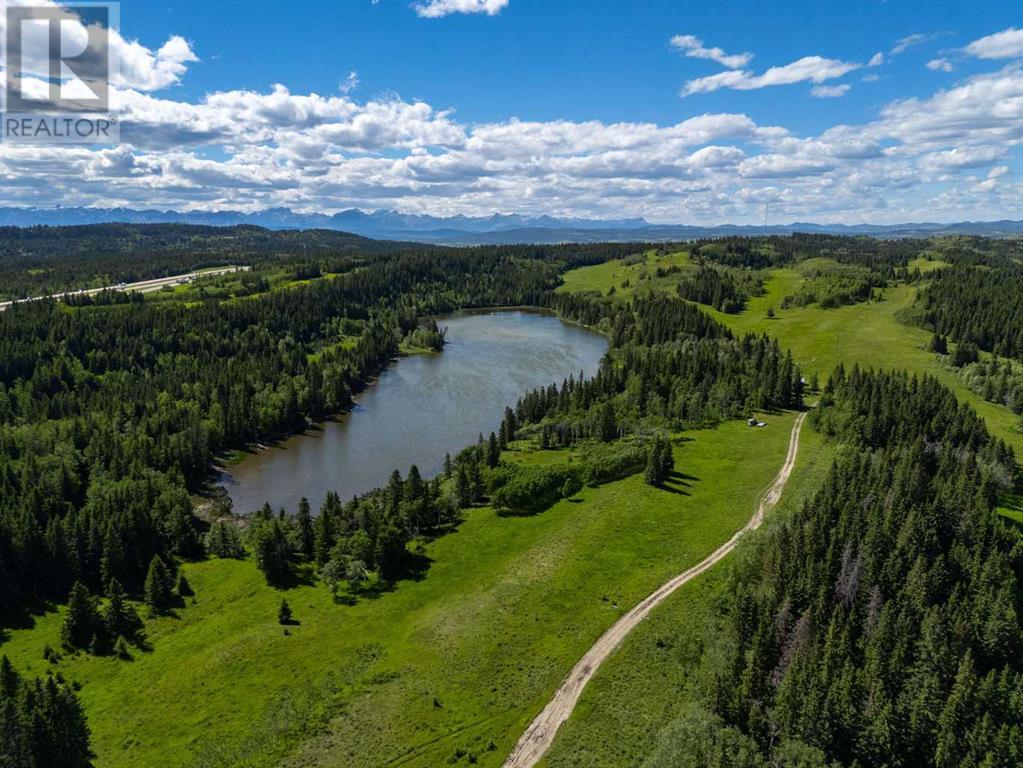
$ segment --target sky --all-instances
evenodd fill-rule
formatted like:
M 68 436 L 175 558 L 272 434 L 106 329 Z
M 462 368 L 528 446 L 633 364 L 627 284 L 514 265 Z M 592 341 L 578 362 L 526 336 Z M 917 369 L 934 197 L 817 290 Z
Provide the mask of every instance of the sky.
M 1023 4 L 1018 1 L 692 2 L 533 0 L 338 0 L 331 2 L 126 0 L 119 7 L 120 26 L 112 47 L 120 64 L 110 97 L 121 124 L 121 143 L 114 146 L 17 145 L 0 147 L 0 205 L 81 206 L 250 211 L 280 206 L 303 212 L 388 209 L 437 215 L 512 213 L 597 218 L 643 217 L 655 223 L 885 223 L 1023 218 Z

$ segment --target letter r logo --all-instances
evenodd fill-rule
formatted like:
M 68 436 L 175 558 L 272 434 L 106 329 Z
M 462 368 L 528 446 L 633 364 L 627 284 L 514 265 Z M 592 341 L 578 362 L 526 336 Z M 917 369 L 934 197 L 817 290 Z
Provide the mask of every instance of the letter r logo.
M 95 4 L 85 3 L 62 6 L 3 6 L 6 16 L 5 61 L 7 75 L 6 92 L 6 112 L 92 112 L 108 110 L 108 94 L 110 71 L 109 36 L 112 4 Z

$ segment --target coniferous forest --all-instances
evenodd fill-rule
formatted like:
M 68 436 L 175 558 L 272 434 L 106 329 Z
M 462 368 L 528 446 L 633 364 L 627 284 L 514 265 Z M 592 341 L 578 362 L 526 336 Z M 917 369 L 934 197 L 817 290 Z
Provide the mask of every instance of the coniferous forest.
M 949 338 L 960 344 L 969 344 L 1002 357 L 1023 359 L 1023 329 L 1019 320 L 1023 313 L 1023 268 L 1016 262 L 992 268 L 979 268 L 961 265 L 939 271 L 922 296 L 922 306 L 927 322 L 933 325 L 936 333 Z
M 809 764 L 913 766 L 1005 766 L 1017 764 L 1023 747 L 1023 675 L 1019 667 L 1019 538 L 994 513 L 998 492 L 1006 488 L 1015 470 L 1012 452 L 989 436 L 982 423 L 934 380 L 855 370 L 834 373 L 812 418 L 820 430 L 854 448 L 835 462 L 822 488 L 789 520 L 770 533 L 736 571 L 730 586 L 726 652 L 716 662 L 711 704 L 722 725 L 717 737 L 746 750 L 748 761 L 730 759 L 714 765 Z

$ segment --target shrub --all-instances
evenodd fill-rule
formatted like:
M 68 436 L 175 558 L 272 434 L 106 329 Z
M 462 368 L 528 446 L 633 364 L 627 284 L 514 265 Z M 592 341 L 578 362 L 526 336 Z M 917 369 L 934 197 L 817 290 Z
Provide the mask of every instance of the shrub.
M 583 482 L 591 487 L 621 479 L 643 470 L 647 456 L 646 448 L 639 443 L 618 441 L 610 444 L 588 444 L 581 451 L 582 466 L 581 477 Z
M 497 487 L 493 490 L 491 499 L 494 507 L 504 514 L 534 514 L 545 510 L 562 497 L 566 482 L 575 477 L 578 482 L 574 469 L 565 466 L 533 467 L 511 466 L 494 473 L 494 483 Z

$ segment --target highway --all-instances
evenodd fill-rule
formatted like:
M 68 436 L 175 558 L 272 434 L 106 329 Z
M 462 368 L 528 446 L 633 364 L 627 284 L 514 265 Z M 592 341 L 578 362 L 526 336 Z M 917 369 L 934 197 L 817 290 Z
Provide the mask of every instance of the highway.
M 96 288 L 75 290 L 43 296 L 0 302 L 0 311 L 5 310 L 13 304 L 18 303 L 35 301 L 46 298 L 59 298 L 67 296 L 94 295 L 106 290 L 150 292 L 169 286 L 179 285 L 197 278 L 218 275 L 232 272 L 249 270 L 250 266 L 230 266 L 196 271 L 188 273 L 130 283 L 124 283 Z

